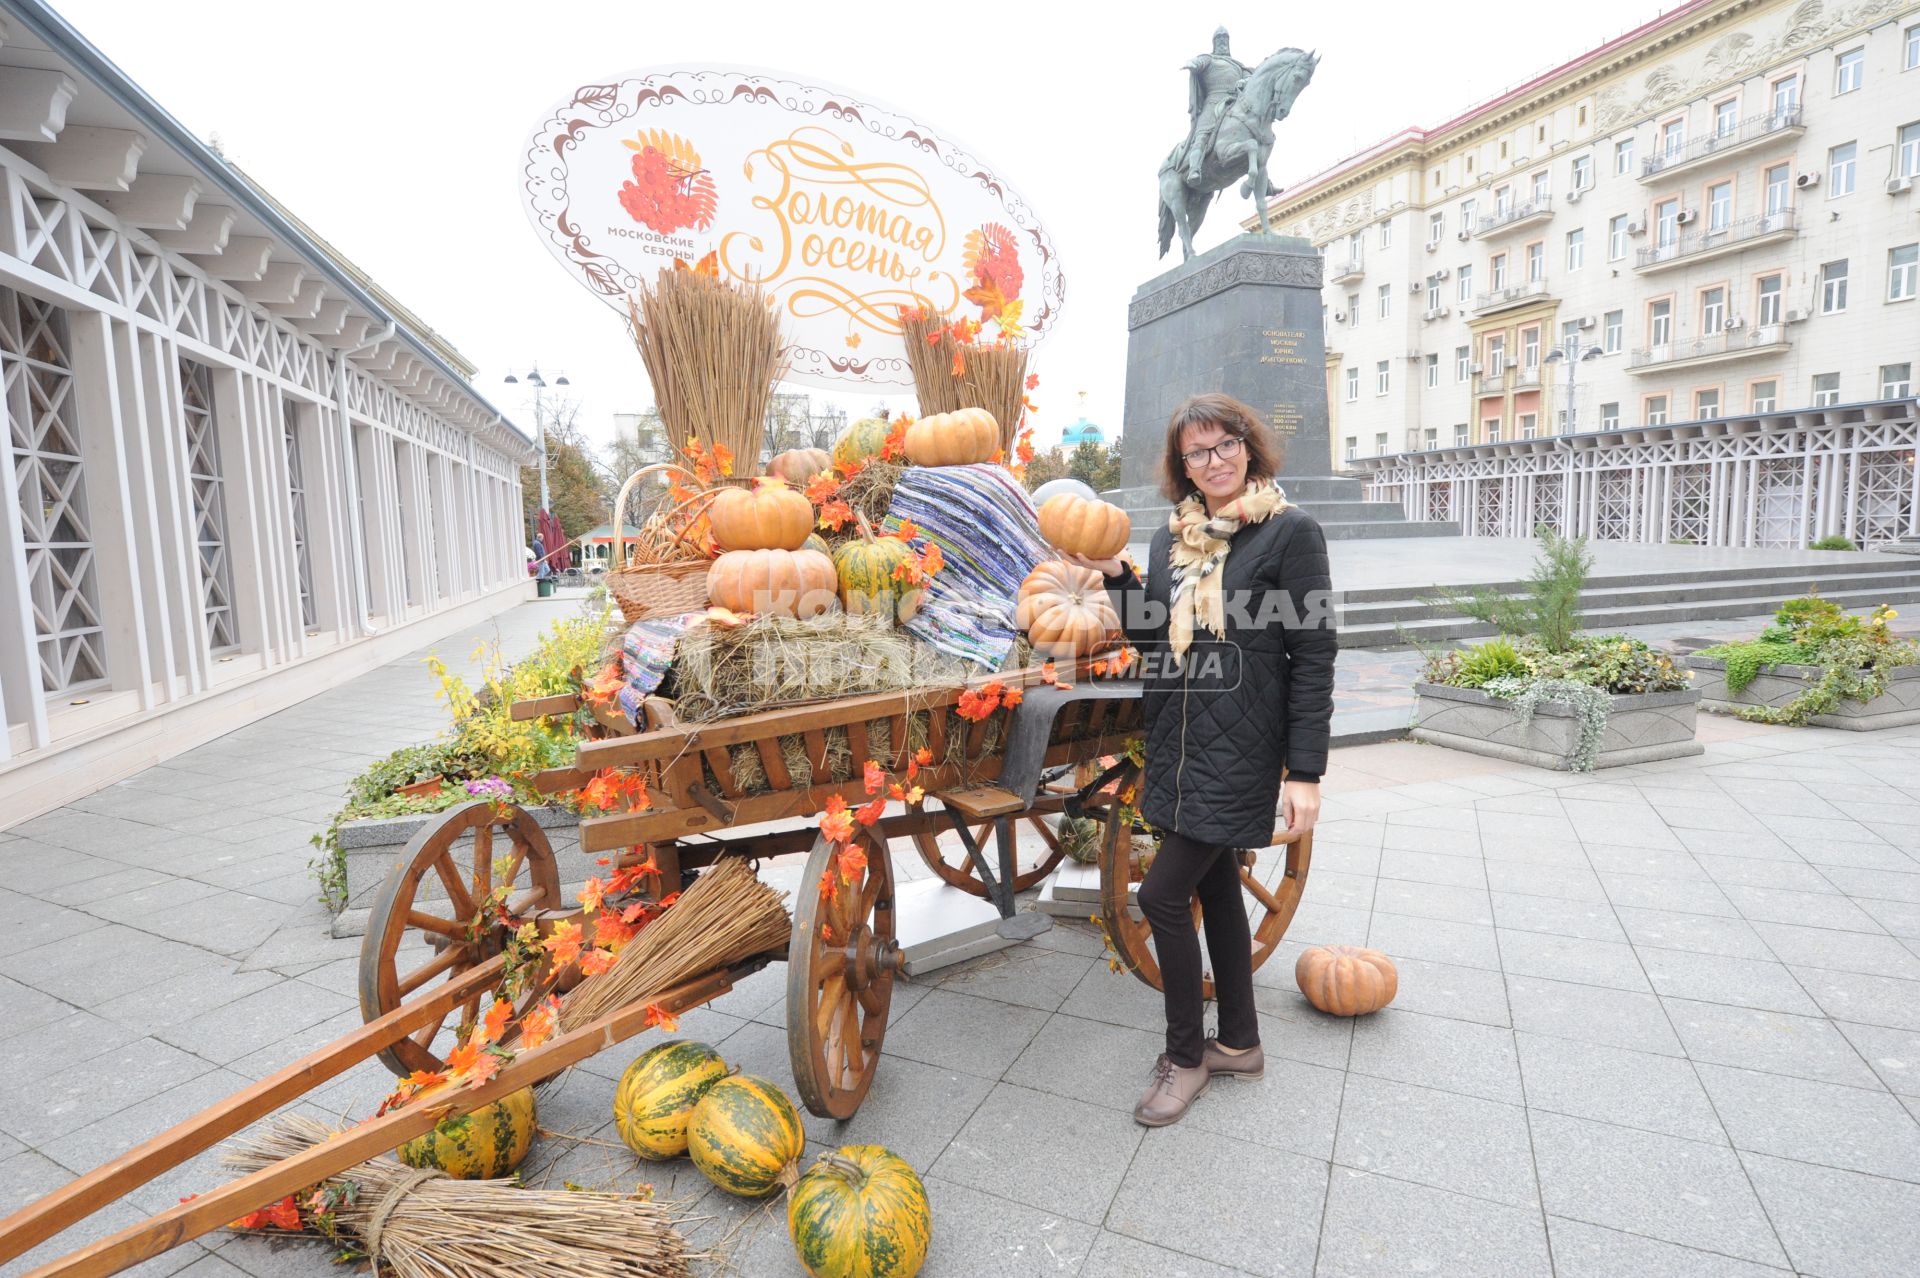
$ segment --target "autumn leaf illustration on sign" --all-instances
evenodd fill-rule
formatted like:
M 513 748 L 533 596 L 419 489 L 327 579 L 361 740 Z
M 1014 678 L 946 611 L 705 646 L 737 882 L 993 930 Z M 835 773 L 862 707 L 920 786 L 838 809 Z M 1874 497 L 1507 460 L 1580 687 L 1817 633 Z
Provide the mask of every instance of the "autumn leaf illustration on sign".
M 982 309 L 982 321 L 997 319 L 1018 303 L 1024 279 L 1013 231 L 999 223 L 988 223 L 966 234 L 963 263 L 974 283 L 963 295 Z M 1016 309 L 1012 314 L 1016 322 L 1018 313 Z
M 713 224 L 717 208 L 717 191 L 711 175 L 702 165 L 699 154 L 686 138 L 658 129 L 645 131 L 622 143 L 634 153 L 631 163 L 632 179 L 623 183 L 618 196 L 621 205 L 634 219 L 662 235 L 685 229 L 704 230 Z

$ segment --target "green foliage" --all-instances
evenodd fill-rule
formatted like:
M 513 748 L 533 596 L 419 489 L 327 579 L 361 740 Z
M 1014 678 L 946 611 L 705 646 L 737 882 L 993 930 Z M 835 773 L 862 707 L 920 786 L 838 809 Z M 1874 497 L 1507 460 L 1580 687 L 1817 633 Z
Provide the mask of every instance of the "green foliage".
M 1920 644 L 1893 636 L 1887 624 L 1899 614 L 1884 603 L 1865 616 L 1849 614 L 1832 602 L 1812 595 L 1787 601 L 1776 613 L 1775 622 L 1753 640 L 1717 645 L 1697 654 L 1725 662 L 1728 694 L 1736 697 L 1765 669 L 1786 665 L 1818 667 L 1822 672 L 1806 691 L 1782 706 L 1741 706 L 1738 716 L 1754 721 L 1801 726 L 1818 715 L 1833 713 L 1847 700 L 1864 704 L 1886 692 L 1894 668 L 1920 663 Z
M 1810 543 L 1808 548 L 1816 550 L 1827 550 L 1854 551 L 1858 549 L 1857 545 L 1847 537 L 1838 535 L 1833 535 L 1820 538 Z
M 1503 679 L 1490 682 L 1483 691 L 1511 702 L 1521 728 L 1526 728 L 1541 702 L 1567 702 L 1573 710 L 1577 721 L 1575 745 L 1567 760 L 1569 771 L 1592 772 L 1603 738 L 1611 707 L 1607 692 L 1588 683 L 1556 678 L 1532 678 L 1528 679 Z
M 1477 688 L 1496 678 L 1522 677 L 1530 672 L 1528 665 L 1512 642 L 1503 637 L 1489 640 L 1465 650 L 1451 681 L 1454 686 Z
M 1564 651 L 1571 645 L 1580 625 L 1579 597 L 1593 564 L 1584 537 L 1565 537 L 1542 524 L 1535 530 L 1542 547 L 1522 594 L 1506 595 L 1484 588 L 1469 595 L 1444 588 L 1432 603 L 1449 605 L 1465 616 L 1494 626 L 1506 634 L 1536 638 L 1550 653 Z
M 1670 656 L 1639 640 L 1615 634 L 1574 637 L 1562 651 L 1551 651 L 1538 638 L 1497 639 L 1464 649 L 1427 653 L 1426 680 L 1451 686 L 1484 688 L 1499 679 L 1568 681 L 1593 686 L 1610 695 L 1679 690 L 1689 687 L 1688 673 L 1675 665 Z

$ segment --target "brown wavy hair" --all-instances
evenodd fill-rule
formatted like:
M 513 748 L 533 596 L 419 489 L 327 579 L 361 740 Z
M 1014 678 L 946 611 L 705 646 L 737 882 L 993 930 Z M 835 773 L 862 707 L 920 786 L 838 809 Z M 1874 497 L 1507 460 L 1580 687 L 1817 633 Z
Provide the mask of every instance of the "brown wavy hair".
M 1269 427 L 1250 406 L 1225 393 L 1207 393 L 1189 397 L 1173 412 L 1167 428 L 1165 450 L 1161 465 L 1160 492 L 1175 505 L 1198 490 L 1181 459 L 1181 436 L 1187 428 L 1212 423 L 1242 441 L 1248 458 L 1247 479 L 1250 484 L 1258 480 L 1271 480 L 1278 475 L 1285 453 Z

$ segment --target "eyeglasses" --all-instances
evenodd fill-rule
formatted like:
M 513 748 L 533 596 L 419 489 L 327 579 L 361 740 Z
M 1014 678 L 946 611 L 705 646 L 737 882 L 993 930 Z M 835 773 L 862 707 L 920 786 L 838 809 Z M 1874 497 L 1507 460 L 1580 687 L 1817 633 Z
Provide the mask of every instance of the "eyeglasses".
M 1243 445 L 1241 438 L 1230 436 L 1213 446 L 1194 450 L 1181 455 L 1181 460 L 1188 469 L 1199 469 L 1210 464 L 1214 458 L 1229 462 L 1240 454 Z

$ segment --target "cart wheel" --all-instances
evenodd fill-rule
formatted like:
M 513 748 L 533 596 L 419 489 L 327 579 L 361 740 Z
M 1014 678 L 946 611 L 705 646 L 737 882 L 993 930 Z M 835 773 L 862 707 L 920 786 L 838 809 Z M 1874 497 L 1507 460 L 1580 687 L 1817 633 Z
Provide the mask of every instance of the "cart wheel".
M 504 885 L 508 912 L 518 918 L 562 907 L 561 884 L 551 845 L 534 819 L 520 807 L 478 800 L 447 811 L 417 833 L 374 900 L 362 944 L 359 983 L 361 1011 L 366 1022 L 379 1018 L 438 979 L 452 980 L 503 950 L 508 930 L 500 923 L 475 924 L 481 905 Z M 447 1020 L 443 1018 L 378 1053 L 382 1061 L 398 1075 L 444 1069 L 444 1059 L 434 1051 L 434 1042 Z M 460 1008 L 460 1025 L 477 1020 L 491 993 L 478 993 Z M 507 848 L 496 850 L 496 833 L 505 833 Z
M 849 881 L 835 865 L 834 846 L 823 836 L 816 841 L 801 882 L 788 963 L 789 1050 L 793 1075 L 807 1110 L 820 1117 L 848 1119 L 857 1111 L 873 1081 L 887 1024 L 894 977 L 904 958 L 895 943 L 894 881 L 886 841 L 862 826 L 855 830 L 855 846 L 866 854 L 866 866 Z M 831 895 L 818 888 L 831 875 Z
M 1064 810 L 1062 798 L 1043 794 L 1037 797 L 1028 812 L 1015 817 L 1015 833 L 1018 838 L 1020 824 L 1025 823 L 1039 832 L 1048 849 L 1036 864 L 1023 868 L 1017 865 L 1014 884 L 1015 893 L 1023 892 L 1038 884 L 1057 867 L 1065 855 L 1065 847 L 1051 823 L 1054 816 Z M 911 835 L 915 847 L 927 867 L 942 880 L 982 899 L 987 896 L 985 885 L 977 876 L 964 849 L 956 844 L 942 845 L 936 832 L 922 831 Z M 992 822 L 969 828 L 975 840 L 989 858 L 990 864 L 997 864 L 997 848 Z
M 1152 947 L 1151 928 L 1128 896 L 1143 875 L 1132 854 L 1132 835 L 1147 832 L 1147 827 L 1124 820 L 1118 797 L 1139 781 L 1139 766 L 1130 764 L 1111 791 L 1098 795 L 1087 805 L 1090 815 L 1104 805 L 1106 812 L 1099 857 L 1101 885 L 1101 924 L 1122 966 L 1156 989 L 1162 988 L 1161 971 Z M 1312 839 L 1310 832 L 1266 848 L 1241 852 L 1241 876 L 1252 937 L 1252 966 L 1256 971 L 1277 949 L 1299 903 L 1309 869 Z M 1210 973 L 1204 978 L 1204 997 L 1213 999 L 1214 989 Z M 1192 912 L 1197 931 L 1203 919 L 1196 899 Z

